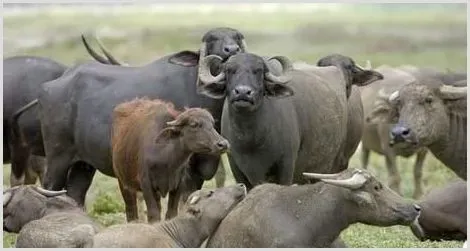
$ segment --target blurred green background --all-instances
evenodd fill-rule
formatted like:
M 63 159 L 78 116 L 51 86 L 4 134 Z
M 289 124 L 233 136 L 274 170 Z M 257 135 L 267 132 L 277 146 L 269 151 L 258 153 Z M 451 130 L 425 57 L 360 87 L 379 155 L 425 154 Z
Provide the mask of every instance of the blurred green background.
M 331 53 L 340 53 L 350 56 L 362 65 L 369 59 L 374 67 L 384 64 L 395 66 L 405 64 L 457 71 L 466 71 L 466 4 L 297 4 L 179 4 L 71 5 L 4 5 L 4 33 L 3 42 L 4 58 L 19 55 L 34 55 L 48 57 L 70 65 L 91 60 L 80 40 L 80 34 L 87 34 L 94 48 L 98 48 L 92 37 L 97 35 L 114 56 L 122 61 L 135 66 L 144 65 L 164 55 L 186 49 L 198 50 L 203 33 L 214 27 L 226 26 L 238 29 L 245 35 L 249 51 L 262 55 L 286 55 L 294 61 L 303 61 L 314 64 L 321 57 Z M 412 234 L 409 228 L 400 226 L 384 228 L 355 224 L 341 234 L 349 247 L 462 247 L 462 242 L 420 242 Z M 125 222 L 123 201 L 118 188 L 116 180 L 97 173 L 87 197 L 87 210 L 94 218 L 106 225 Z M 442 186 L 457 177 L 429 154 L 424 167 L 423 179 L 425 191 Z M 402 177 L 403 194 L 410 199 L 414 186 L 412 172 L 414 157 L 408 159 L 398 158 L 398 164 Z M 388 182 L 383 156 L 372 154 L 370 160 L 371 169 L 383 182 Z M 15 240 L 15 234 L 3 233 L 3 247 L 11 247 Z M 10 167 L 4 164 L 3 173 L 4 187 L 8 187 Z M 360 166 L 359 151 L 351 160 L 351 166 Z M 231 173 L 227 171 L 228 179 L 226 184 L 234 183 Z M 215 183 L 211 181 L 205 183 L 205 187 L 213 187 Z

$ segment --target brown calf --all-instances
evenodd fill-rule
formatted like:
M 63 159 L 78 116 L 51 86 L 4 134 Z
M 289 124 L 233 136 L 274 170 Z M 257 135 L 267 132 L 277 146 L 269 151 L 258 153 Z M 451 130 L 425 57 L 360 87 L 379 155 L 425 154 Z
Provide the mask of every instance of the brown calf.
M 168 207 L 166 215 L 166 220 L 176 216 L 180 195 L 179 186 L 182 175 L 189 159 L 193 153 L 204 153 L 217 155 L 227 150 L 229 146 L 228 141 L 214 130 L 214 119 L 208 111 L 200 108 L 189 108 L 182 112 L 177 111 L 171 103 L 167 103 L 160 100 L 151 100 L 144 98 L 120 104 L 114 109 L 113 118 L 112 145 L 113 166 L 114 172 L 118 180 L 121 192 L 126 205 L 126 217 L 128 222 L 138 219 L 136 196 L 137 191 L 142 191 L 147 208 L 148 222 L 161 221 L 160 213 L 161 209 L 160 198 L 169 193 Z

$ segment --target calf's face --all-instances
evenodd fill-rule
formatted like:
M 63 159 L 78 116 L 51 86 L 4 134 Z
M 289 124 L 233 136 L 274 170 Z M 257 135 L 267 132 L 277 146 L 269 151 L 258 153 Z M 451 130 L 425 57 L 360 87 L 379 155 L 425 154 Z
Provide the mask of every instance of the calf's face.
M 206 110 L 199 108 L 190 108 L 185 111 L 176 117 L 176 119 L 167 123 L 168 126 L 160 133 L 168 137 L 178 137 L 189 151 L 196 153 L 202 153 L 218 155 L 228 150 L 229 148 L 229 142 L 217 132 L 214 127 L 214 120 L 211 114 Z

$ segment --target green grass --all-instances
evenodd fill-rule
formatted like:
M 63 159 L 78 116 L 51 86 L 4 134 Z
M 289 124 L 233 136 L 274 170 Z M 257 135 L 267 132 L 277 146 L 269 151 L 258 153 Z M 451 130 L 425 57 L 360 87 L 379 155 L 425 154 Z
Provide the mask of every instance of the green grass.
M 83 32 L 93 32 L 104 27 L 117 36 L 101 36 L 103 43 L 117 58 L 134 65 L 143 65 L 166 54 L 186 49 L 198 50 L 203 33 L 210 28 L 218 26 L 229 26 L 241 30 L 245 35 L 250 51 L 263 55 L 286 55 L 292 59 L 315 63 L 320 57 L 336 52 L 351 56 L 360 64 L 364 64 L 365 60 L 371 60 L 374 67 L 383 64 L 393 65 L 410 64 L 462 71 L 466 70 L 466 8 L 420 8 L 409 11 L 398 8 L 382 10 L 375 5 L 353 5 L 354 9 L 331 12 L 323 10 L 310 13 L 291 13 L 284 11 L 276 13 L 236 13 L 224 11 L 212 15 L 171 13 L 154 13 L 141 7 L 123 14 L 95 15 L 84 12 L 45 12 L 34 15 L 4 16 L 4 57 L 16 55 L 33 55 L 50 57 L 70 65 L 90 59 L 78 36 Z M 342 233 L 343 240 L 351 247 L 462 247 L 462 242 L 420 242 L 412 234 L 409 228 L 400 226 L 384 228 L 355 224 Z M 107 226 L 125 222 L 124 205 L 116 180 L 97 173 L 87 196 L 86 203 L 88 213 L 99 222 Z M 424 192 L 444 185 L 457 177 L 449 170 L 428 154 L 423 173 Z M 402 180 L 402 189 L 405 197 L 410 198 L 414 189 L 412 173 L 413 159 L 398 158 L 398 164 Z M 370 169 L 386 184 L 387 176 L 383 157 L 371 153 Z M 25 49 L 15 46 L 28 38 L 50 40 L 41 47 Z M 3 247 L 10 247 L 14 244 L 15 234 L 3 233 Z M 9 187 L 9 165 L 4 165 L 3 187 Z M 351 160 L 351 166 L 360 166 L 360 159 L 357 153 Z M 63 42 L 53 42 L 53 37 L 67 37 Z M 228 170 L 227 185 L 235 181 Z M 204 187 L 215 187 L 214 180 L 205 183 Z M 98 47 L 91 38 L 93 48 Z

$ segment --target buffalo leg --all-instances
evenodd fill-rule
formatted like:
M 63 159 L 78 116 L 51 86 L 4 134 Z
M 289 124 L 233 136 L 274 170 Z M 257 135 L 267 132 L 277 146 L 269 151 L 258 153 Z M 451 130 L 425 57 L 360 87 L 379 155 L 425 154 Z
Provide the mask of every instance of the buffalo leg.
M 364 144 L 362 144 L 361 159 L 362 168 L 365 169 L 367 169 L 368 165 L 369 162 L 370 150 L 365 147 Z
M 293 182 L 293 175 L 295 164 L 295 157 L 293 158 L 284 158 L 284 159 L 281 164 L 278 164 L 277 168 L 277 173 L 278 177 L 277 178 L 279 182 L 278 184 L 285 185 L 291 185 Z
M 69 172 L 66 185 L 67 195 L 74 199 L 80 206 L 85 206 L 85 200 L 87 192 L 93 180 L 96 169 L 90 165 L 86 163 L 82 162 L 76 162 L 71 168 Z
M 123 185 L 121 181 L 119 179 L 118 181 L 119 187 L 125 203 L 126 217 L 127 222 L 130 222 L 138 220 L 137 195 L 137 191 L 129 189 Z
M 422 182 L 422 171 L 424 162 L 427 152 L 427 150 L 421 150 L 416 153 L 416 160 L 414 168 L 414 177 L 415 189 L 413 195 L 413 199 L 417 199 L 421 197 L 423 193 Z
M 169 192 L 169 196 L 167 210 L 165 220 L 168 220 L 175 217 L 178 213 L 178 206 L 181 194 L 179 186 L 174 190 Z
M 147 221 L 150 223 L 157 222 L 161 220 L 161 210 L 160 193 L 156 191 L 151 187 L 149 183 L 145 182 L 142 182 L 141 187 L 142 185 L 142 190 L 147 209 Z
M 226 171 L 224 167 L 219 162 L 218 168 L 216 172 L 215 177 L 216 187 L 219 188 L 224 187 L 226 179 Z
M 387 168 L 389 177 L 389 187 L 393 190 L 397 192 L 399 194 L 401 194 L 400 190 L 400 186 L 401 178 L 396 166 L 396 158 L 395 154 L 386 153 L 385 155 L 386 163 Z
M 31 155 L 29 155 L 29 159 L 28 161 L 29 165 L 26 170 L 24 183 L 27 184 L 35 184 L 39 178 L 41 183 L 42 182 L 45 169 L 45 158 L 41 156 Z
M 13 137 L 11 144 L 11 166 L 10 185 L 11 187 L 20 185 L 24 184 L 25 174 L 27 167 L 28 169 L 29 150 L 24 146 L 18 140 Z

